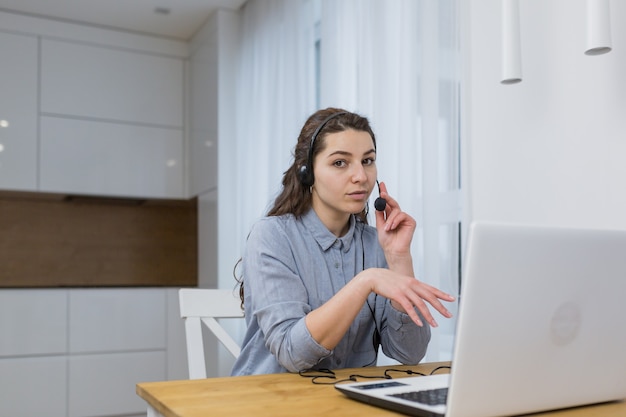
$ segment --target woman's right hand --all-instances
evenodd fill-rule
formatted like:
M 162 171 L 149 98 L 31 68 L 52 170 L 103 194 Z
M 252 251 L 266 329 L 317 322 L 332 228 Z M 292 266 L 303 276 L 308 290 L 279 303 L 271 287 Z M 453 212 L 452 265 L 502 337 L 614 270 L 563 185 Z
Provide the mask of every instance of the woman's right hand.
M 415 323 L 421 327 L 423 324 L 415 309 L 419 311 L 427 322 L 433 327 L 437 327 L 438 325 L 431 313 L 427 303 L 431 305 L 436 310 L 446 318 L 450 318 L 453 316 L 444 306 L 441 301 L 453 302 L 456 298 L 413 277 L 403 275 L 385 268 L 371 268 L 363 271 L 372 291 L 391 300 L 392 304 L 395 308 L 408 314 Z

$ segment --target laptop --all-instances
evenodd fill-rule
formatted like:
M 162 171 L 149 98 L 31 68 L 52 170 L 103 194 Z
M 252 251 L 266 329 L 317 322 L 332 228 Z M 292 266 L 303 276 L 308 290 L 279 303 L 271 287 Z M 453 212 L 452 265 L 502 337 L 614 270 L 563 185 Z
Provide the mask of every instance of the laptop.
M 338 383 L 334 387 L 350 398 L 414 416 L 481 417 L 516 415 L 626 399 L 626 300 L 626 231 L 615 231 L 500 224 L 479 222 L 470 225 L 452 363 L 450 374 L 360 382 Z M 434 405 L 423 404 L 424 390 L 434 390 L 445 397 Z

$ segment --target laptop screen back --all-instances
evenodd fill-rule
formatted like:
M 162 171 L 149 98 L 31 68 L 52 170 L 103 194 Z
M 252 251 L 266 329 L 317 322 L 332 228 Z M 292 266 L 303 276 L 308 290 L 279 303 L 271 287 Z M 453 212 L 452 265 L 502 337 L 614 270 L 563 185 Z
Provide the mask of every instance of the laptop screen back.
M 607 231 L 479 223 L 471 225 L 462 287 L 450 389 L 446 415 L 452 417 L 512 415 L 626 398 L 626 332 L 623 321 L 626 316 L 626 231 Z

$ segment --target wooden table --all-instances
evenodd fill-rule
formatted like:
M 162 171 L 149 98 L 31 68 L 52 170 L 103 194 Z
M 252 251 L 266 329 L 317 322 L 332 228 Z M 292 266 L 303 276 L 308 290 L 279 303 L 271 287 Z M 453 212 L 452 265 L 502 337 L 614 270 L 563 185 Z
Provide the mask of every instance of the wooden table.
M 349 399 L 335 389 L 333 385 L 317 385 L 312 383 L 311 379 L 295 374 L 272 374 L 254 376 L 211 378 L 207 379 L 138 383 L 136 393 L 148 403 L 148 416 L 181 417 L 236 416 L 274 417 L 281 416 L 339 416 L 343 417 L 392 416 L 400 414 Z M 535 414 L 532 416 L 569 417 L 626 417 L 626 402 L 618 402 L 564 410 L 548 413 Z M 449 363 L 430 363 L 417 366 L 391 366 L 337 370 L 335 372 L 337 380 L 343 379 L 353 374 L 366 375 L 382 375 L 387 368 L 399 369 L 425 373 L 429 373 L 437 367 Z M 410 376 L 404 373 L 393 372 L 392 377 L 397 378 Z M 325 378 L 319 381 L 333 381 Z M 358 381 L 367 380 L 359 377 Z

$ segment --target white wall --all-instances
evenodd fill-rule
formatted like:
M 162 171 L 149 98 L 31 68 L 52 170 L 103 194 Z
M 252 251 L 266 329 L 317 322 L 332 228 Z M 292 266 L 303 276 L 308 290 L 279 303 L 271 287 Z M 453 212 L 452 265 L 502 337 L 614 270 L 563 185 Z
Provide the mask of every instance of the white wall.
M 586 4 L 584 0 L 520 0 L 523 79 L 522 84 L 500 85 L 500 0 L 473 0 L 462 2 L 464 78 L 463 83 L 463 158 L 466 219 L 622 229 L 626 229 L 626 195 L 624 184 L 626 177 L 626 19 L 626 1 L 616 0 L 611 1 L 613 51 L 605 55 L 585 56 Z

